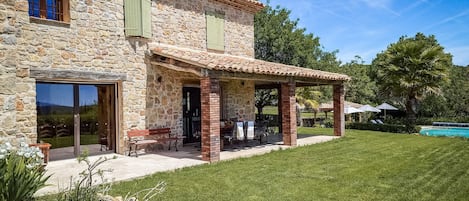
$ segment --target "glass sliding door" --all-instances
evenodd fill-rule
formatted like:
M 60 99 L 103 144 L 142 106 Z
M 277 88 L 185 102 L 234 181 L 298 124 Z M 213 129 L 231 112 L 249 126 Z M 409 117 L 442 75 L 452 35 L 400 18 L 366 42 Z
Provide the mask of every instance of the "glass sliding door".
M 73 84 L 38 83 L 37 82 L 36 89 L 37 95 L 36 99 L 37 111 L 37 124 L 38 142 L 44 142 L 49 143 L 52 145 L 51 149 L 59 150 L 61 157 L 74 157 L 74 147 L 75 143 L 74 136 L 74 105 Z M 54 155 L 49 157 L 53 159 Z
M 115 86 L 102 84 L 73 84 L 51 83 L 37 83 L 37 100 L 38 122 L 38 140 L 52 144 L 50 154 L 51 160 L 73 158 L 85 150 L 91 155 L 113 152 L 115 148 L 116 119 L 115 118 Z

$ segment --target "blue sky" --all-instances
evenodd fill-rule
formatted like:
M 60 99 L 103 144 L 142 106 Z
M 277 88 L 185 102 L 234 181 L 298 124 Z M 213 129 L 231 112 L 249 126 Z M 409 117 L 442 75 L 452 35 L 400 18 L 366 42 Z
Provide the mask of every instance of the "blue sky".
M 300 19 L 299 26 L 305 28 L 307 32 L 319 37 L 321 45 L 328 51 L 339 50 L 338 57 L 343 63 L 348 62 L 356 55 L 361 56 L 366 63 L 371 63 L 378 53 L 386 49 L 389 44 L 394 43 L 403 35 L 414 36 L 419 31 L 426 35 L 433 34 L 446 51 L 453 54 L 453 64 L 465 66 L 469 65 L 469 0 L 418 0 L 414 1 L 408 0 L 271 0 L 270 4 L 273 8 L 277 5 L 292 11 L 290 15 L 292 19 Z M 261 0 L 264 4 L 267 0 Z
M 37 96 L 37 102 L 63 106 L 73 106 L 73 84 L 63 84 L 41 83 L 36 84 Z M 98 100 L 97 93 L 97 88 L 93 85 L 79 85 L 79 102 L 80 106 L 87 105 L 91 105 Z

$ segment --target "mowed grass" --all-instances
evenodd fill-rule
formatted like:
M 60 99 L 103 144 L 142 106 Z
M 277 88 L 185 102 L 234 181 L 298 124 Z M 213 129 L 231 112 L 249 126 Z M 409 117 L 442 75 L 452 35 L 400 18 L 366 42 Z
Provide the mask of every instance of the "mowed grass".
M 150 187 L 160 181 L 165 181 L 167 185 L 166 191 L 153 200 L 295 200 L 467 200 L 469 193 L 469 141 L 461 138 L 440 138 L 366 131 L 346 130 L 347 137 L 325 143 L 273 152 L 265 155 L 222 162 L 177 170 L 172 172 L 158 173 L 148 177 L 114 184 L 111 194 L 118 195 L 125 195 L 129 192 L 135 192 Z M 306 130 L 300 130 L 299 133 L 321 134 L 327 132 L 332 133 L 332 129 L 316 129 Z

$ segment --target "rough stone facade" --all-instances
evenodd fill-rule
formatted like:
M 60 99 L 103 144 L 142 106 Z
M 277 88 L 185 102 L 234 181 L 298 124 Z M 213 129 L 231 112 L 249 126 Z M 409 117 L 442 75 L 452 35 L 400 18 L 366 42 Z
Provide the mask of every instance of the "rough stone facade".
M 254 41 L 253 14 L 212 0 L 152 0 L 152 39 L 125 38 L 124 25 L 124 9 L 123 0 L 110 1 L 106 0 L 70 0 L 70 23 L 35 18 L 28 15 L 28 0 L 5 0 L 0 3 L 0 139 L 17 139 L 25 136 L 30 142 L 36 142 L 37 135 L 36 82 L 44 82 L 65 81 L 71 83 L 81 82 L 98 84 L 101 80 L 94 77 L 98 73 L 104 73 L 115 79 L 106 81 L 116 84 L 119 88 L 118 111 L 118 151 L 122 154 L 124 137 L 127 130 L 168 126 L 177 134 L 182 135 L 182 87 L 185 79 L 198 79 L 190 74 L 171 71 L 159 66 L 150 65 L 151 61 L 147 43 L 155 42 L 206 51 L 206 25 L 205 10 L 221 12 L 225 14 L 225 54 L 230 54 L 254 58 Z M 224 98 L 227 117 L 233 117 L 238 114 L 247 119 L 254 119 L 254 82 L 244 81 L 244 86 L 239 87 L 240 81 L 233 80 L 224 85 Z M 61 75 L 56 77 L 38 78 L 31 74 L 32 71 L 53 72 L 49 75 Z M 71 71 L 80 73 L 81 77 L 66 73 Z M 161 75 L 162 81 L 157 80 Z
M 225 19 L 225 53 L 240 56 L 249 57 L 254 58 L 254 15 L 250 13 L 210 0 L 158 0 L 153 2 L 154 4 L 152 14 L 152 31 L 154 42 L 156 42 L 206 51 L 206 24 L 205 11 L 212 11 L 224 13 Z
M 17 54 L 17 34 L 20 34 L 20 31 L 16 24 L 15 0 L 10 0 L 8 1 L 1 1 L 3 2 L 0 6 L 0 138 L 11 139 L 15 138 L 16 130 L 16 81 L 15 83 L 16 76 Z
M 183 85 L 186 80 L 191 80 L 198 79 L 193 74 L 179 72 L 167 69 L 163 67 L 154 65 L 149 67 L 148 71 L 147 82 L 148 90 L 147 88 L 146 107 L 146 124 L 148 128 L 156 128 L 167 127 L 171 128 L 173 134 L 182 135 L 183 107 L 182 109 L 183 89 Z
M 124 74 L 127 80 L 115 80 L 121 89 L 123 97 L 120 109 L 123 117 L 119 134 L 121 142 L 126 129 L 135 128 L 145 128 L 145 113 L 146 73 L 148 62 L 145 61 L 145 54 L 146 47 L 139 41 L 126 38 L 124 32 L 123 1 L 90 0 L 86 1 L 70 1 L 70 10 L 71 20 L 69 24 L 60 22 L 29 17 L 28 10 L 28 0 L 16 1 L 16 11 L 11 10 L 9 14 L 17 19 L 9 19 L 13 23 L 12 27 L 17 29 L 16 39 L 8 38 L 9 43 L 14 42 L 15 53 L 8 51 L 2 51 L 10 54 L 5 61 L 15 64 L 12 68 L 16 70 L 14 75 L 16 80 L 11 81 L 11 74 L 8 80 L 2 79 L 1 86 L 6 86 L 12 90 L 16 97 L 13 102 L 16 108 L 16 123 L 13 133 L 17 137 L 26 136 L 31 142 L 35 142 L 37 134 L 36 97 L 36 81 L 42 81 L 46 82 L 63 80 L 64 75 L 56 79 L 36 79 L 29 74 L 31 70 L 53 71 L 65 71 L 70 70 L 80 72 L 116 74 Z M 70 83 L 81 82 L 100 83 L 98 79 L 81 79 L 71 76 L 67 79 Z M 2 132 L 8 132 L 11 136 L 12 132 L 7 126 L 2 126 Z M 15 115 L 7 114 L 4 118 L 11 120 Z M 11 96 L 3 100 L 11 102 Z M 3 106 L 8 110 L 12 106 Z M 16 83 L 14 87 L 8 86 Z
M 222 89 L 222 95 L 223 107 L 222 109 L 223 119 L 231 119 L 235 118 L 245 120 L 255 120 L 255 99 L 254 101 L 255 93 L 255 85 L 253 81 L 243 80 L 229 80 L 231 81 L 221 83 Z

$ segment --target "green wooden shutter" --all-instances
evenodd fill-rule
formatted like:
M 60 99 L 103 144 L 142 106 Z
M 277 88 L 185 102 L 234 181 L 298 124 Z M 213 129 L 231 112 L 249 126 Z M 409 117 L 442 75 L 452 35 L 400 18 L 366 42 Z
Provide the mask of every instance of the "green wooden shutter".
M 207 31 L 207 49 L 210 49 L 224 51 L 224 15 L 222 14 L 207 11 L 206 13 Z
M 142 5 L 141 9 L 142 13 L 142 36 L 147 38 L 151 38 L 151 32 L 152 34 L 151 25 L 151 0 L 142 0 Z
M 126 36 L 135 36 L 142 37 L 151 38 L 151 0 L 124 0 L 125 32 Z

